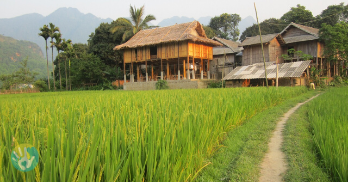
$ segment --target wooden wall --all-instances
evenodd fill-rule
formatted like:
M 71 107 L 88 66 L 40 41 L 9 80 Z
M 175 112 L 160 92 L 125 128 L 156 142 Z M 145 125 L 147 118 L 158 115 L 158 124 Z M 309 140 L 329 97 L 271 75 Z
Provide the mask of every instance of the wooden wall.
M 150 47 L 149 46 L 145 47 L 142 47 L 134 49 L 125 49 L 123 55 L 124 53 L 124 59 L 125 63 L 138 62 L 144 62 L 145 60 L 156 59 L 165 59 L 165 60 L 178 58 L 178 56 L 182 58 L 187 58 L 188 53 L 190 57 L 192 57 L 212 60 L 213 58 L 213 47 L 202 44 L 185 41 L 183 42 L 177 42 L 161 44 L 154 46 L 157 50 L 157 55 L 151 55 Z
M 306 54 L 308 54 L 314 57 L 318 57 L 318 54 L 323 51 L 322 46 L 323 48 L 322 43 L 318 52 L 318 44 L 319 44 L 317 40 L 315 40 L 311 41 L 300 42 L 289 44 L 286 46 L 284 46 L 282 53 L 285 54 L 287 54 L 287 50 L 292 47 L 297 51 L 301 51 Z
M 248 46 L 244 47 L 243 54 L 242 65 L 244 66 L 263 62 L 263 58 L 261 45 L 254 45 L 252 46 Z M 271 44 L 265 45 L 264 43 L 264 50 L 265 60 L 267 63 L 270 59 L 269 58 L 269 45 Z
M 270 41 L 269 48 L 269 61 L 272 62 L 276 62 L 277 58 L 278 55 L 278 59 L 279 63 L 282 63 L 282 57 L 281 59 L 282 52 L 282 48 L 278 41 L 276 40 L 278 39 L 272 39 L 274 40 Z

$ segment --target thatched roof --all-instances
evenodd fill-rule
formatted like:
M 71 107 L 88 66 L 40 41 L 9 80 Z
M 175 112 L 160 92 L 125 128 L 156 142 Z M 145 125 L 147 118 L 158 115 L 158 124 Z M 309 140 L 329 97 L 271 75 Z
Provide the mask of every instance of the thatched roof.
M 229 40 L 224 39 L 216 37 L 213 37 L 212 39 L 217 41 L 224 45 L 224 46 L 229 48 L 230 49 L 232 50 L 228 52 L 231 53 L 237 53 L 242 51 L 244 49 L 240 46 L 242 46 L 242 44 L 238 42 L 236 42 Z M 214 49 L 218 49 L 219 48 L 214 48 Z M 215 54 L 215 50 L 214 50 L 214 54 Z M 220 50 L 222 50 L 221 48 Z
M 263 43 L 267 43 L 274 39 L 274 38 L 278 38 L 277 39 L 280 43 L 283 42 L 284 42 L 281 36 L 277 33 L 273 34 L 262 35 L 262 39 Z M 242 42 L 242 46 L 244 46 L 260 44 L 260 37 L 259 35 L 257 36 L 252 37 L 248 37 Z
M 202 43 L 213 46 L 221 46 L 222 44 L 213 40 L 207 38 L 204 30 L 202 25 L 197 21 L 196 21 L 164 27 L 157 28 L 145 30 L 141 30 L 125 43 L 115 47 L 114 50 L 118 50 L 128 48 L 133 48 L 146 46 L 155 45 L 163 43 L 176 42 L 182 41 L 189 40 Z

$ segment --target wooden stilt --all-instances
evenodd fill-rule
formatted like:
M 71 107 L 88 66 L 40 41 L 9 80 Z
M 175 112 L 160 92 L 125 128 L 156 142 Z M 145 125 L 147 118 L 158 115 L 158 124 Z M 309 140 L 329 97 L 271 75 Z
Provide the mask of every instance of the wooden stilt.
M 184 64 L 186 64 L 184 59 L 183 61 L 183 76 L 186 80 L 186 65 Z
M 140 67 L 138 63 L 137 64 L 137 82 L 141 81 L 140 80 Z
M 152 81 L 155 81 L 154 76 L 153 66 L 153 62 L 151 63 L 151 67 L 152 77 L 151 75 Z
M 169 68 L 169 60 L 167 60 L 167 79 L 168 81 L 170 77 Z

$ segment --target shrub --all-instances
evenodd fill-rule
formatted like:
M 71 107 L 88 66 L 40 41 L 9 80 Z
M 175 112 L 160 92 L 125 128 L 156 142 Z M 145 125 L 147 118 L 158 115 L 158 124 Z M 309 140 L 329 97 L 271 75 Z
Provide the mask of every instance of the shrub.
M 168 85 L 167 81 L 163 80 L 158 80 L 156 84 L 156 88 L 157 90 L 168 89 L 169 88 Z
M 41 80 L 37 80 L 34 84 L 35 88 L 39 89 L 40 92 L 44 92 L 48 91 L 48 87 L 45 81 Z

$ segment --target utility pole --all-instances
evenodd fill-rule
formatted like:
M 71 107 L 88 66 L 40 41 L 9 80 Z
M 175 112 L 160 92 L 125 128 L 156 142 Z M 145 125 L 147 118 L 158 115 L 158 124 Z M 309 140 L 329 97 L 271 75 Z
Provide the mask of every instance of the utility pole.
M 255 11 L 258 25 L 259 29 L 260 37 L 260 42 L 262 50 L 263 58 L 265 73 L 266 86 L 268 89 L 268 84 L 267 73 L 265 61 L 265 57 L 264 52 L 262 39 L 261 32 L 260 24 L 259 24 L 257 12 L 256 5 L 254 2 Z

